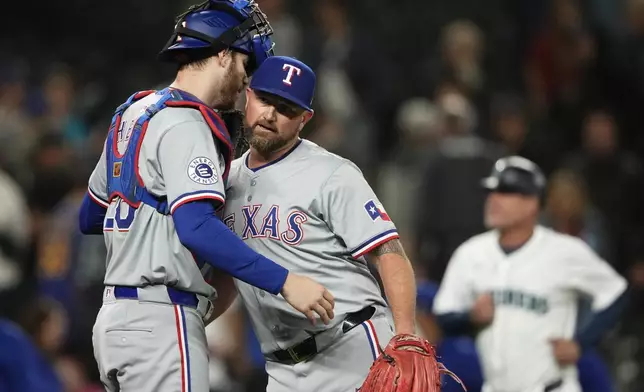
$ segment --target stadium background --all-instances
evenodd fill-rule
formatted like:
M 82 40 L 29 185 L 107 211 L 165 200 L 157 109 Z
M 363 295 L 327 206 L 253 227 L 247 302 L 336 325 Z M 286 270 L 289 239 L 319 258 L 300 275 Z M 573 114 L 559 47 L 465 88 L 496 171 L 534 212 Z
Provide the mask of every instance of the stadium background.
M 498 156 L 517 153 L 538 162 L 551 178 L 542 223 L 584 239 L 632 283 L 633 299 L 619 326 L 606 337 L 597 351 L 605 359 L 618 392 L 640 392 L 644 383 L 644 183 L 643 171 L 644 133 L 644 2 L 640 0 L 397 0 L 311 1 L 259 0 L 275 29 L 276 53 L 300 57 L 317 71 L 316 115 L 306 137 L 358 163 L 401 231 L 424 290 L 439 282 L 450 254 L 463 240 L 481 231 L 483 196 L 477 184 Z M 71 0 L 63 1 L 5 2 L 0 37 L 0 292 L 0 316 L 18 321 L 54 368 L 70 392 L 97 390 L 90 331 L 101 300 L 105 251 L 102 238 L 80 236 L 75 218 L 89 175 L 99 155 L 113 109 L 134 91 L 169 84 L 174 70 L 155 61 L 155 55 L 170 35 L 174 17 L 191 3 L 173 0 L 151 0 L 95 2 Z M 260 391 L 264 373 L 242 312 L 235 309 L 209 328 L 213 391 Z M 423 296 L 420 324 L 434 342 L 442 339 Z

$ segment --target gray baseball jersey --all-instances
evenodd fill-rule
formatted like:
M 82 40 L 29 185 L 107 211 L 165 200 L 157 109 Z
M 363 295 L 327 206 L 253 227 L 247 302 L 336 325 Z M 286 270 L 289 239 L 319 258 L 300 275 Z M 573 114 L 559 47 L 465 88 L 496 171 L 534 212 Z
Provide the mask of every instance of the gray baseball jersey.
M 247 309 L 264 353 L 285 348 L 308 337 L 309 333 L 332 327 L 341 322 L 345 314 L 357 311 L 371 304 L 386 306 L 375 279 L 369 271 L 363 256 L 382 243 L 398 237 L 396 228 L 359 170 L 353 163 L 329 152 L 309 141 L 303 140 L 284 157 L 268 165 L 252 170 L 246 164 L 248 152 L 233 162 L 228 180 L 227 201 L 224 212 L 224 222 L 242 238 L 250 247 L 293 272 L 311 277 L 329 289 L 335 297 L 335 320 L 328 327 L 319 321 L 315 327 L 301 314 L 288 305 L 281 296 L 275 296 L 237 280 L 237 286 Z
M 151 206 L 141 203 L 138 209 L 131 208 L 118 196 L 108 205 L 106 155 L 104 151 L 89 181 L 89 194 L 97 202 L 107 207 L 104 229 L 104 234 L 107 250 L 105 285 L 143 286 L 150 284 L 161 284 L 211 297 L 215 291 L 204 279 L 201 271 L 190 252 L 180 242 L 175 229 L 172 217 L 160 214 Z M 166 196 L 172 213 L 181 204 L 199 199 L 209 199 L 224 203 L 224 186 L 221 174 L 224 168 L 224 162 L 213 140 L 212 133 L 199 111 L 187 108 L 165 108 L 152 117 L 140 145 L 138 164 L 140 178 L 148 191 L 157 196 Z M 114 144 L 120 154 L 125 151 L 135 122 L 144 112 L 146 108 L 159 100 L 161 94 L 152 94 L 134 103 L 124 113 L 118 133 L 118 141 Z M 208 165 L 211 170 L 199 170 Z

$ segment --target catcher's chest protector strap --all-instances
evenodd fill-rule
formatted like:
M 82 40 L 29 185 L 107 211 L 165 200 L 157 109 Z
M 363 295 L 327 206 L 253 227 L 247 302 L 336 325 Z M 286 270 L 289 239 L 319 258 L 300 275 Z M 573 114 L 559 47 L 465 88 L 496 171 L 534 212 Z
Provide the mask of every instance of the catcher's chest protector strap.
M 169 207 L 166 198 L 153 195 L 146 190 L 138 170 L 138 161 L 141 144 L 151 118 L 161 110 L 167 107 L 187 107 L 199 110 L 212 131 L 214 139 L 223 155 L 225 168 L 222 178 L 226 181 L 234 154 L 233 147 L 227 128 L 219 116 L 210 108 L 193 96 L 179 90 L 168 88 L 158 92 L 152 91 L 144 91 L 134 94 L 116 110 L 112 120 L 106 142 L 107 182 L 109 201 L 118 196 L 131 206 L 137 209 L 142 202 L 151 206 L 164 215 L 169 214 Z M 161 95 L 160 99 L 154 104 L 149 106 L 137 120 L 130 134 L 124 135 L 125 130 L 121 120 L 124 112 L 135 102 L 153 93 Z M 120 153 L 117 145 L 118 141 L 129 136 L 129 141 L 124 152 Z

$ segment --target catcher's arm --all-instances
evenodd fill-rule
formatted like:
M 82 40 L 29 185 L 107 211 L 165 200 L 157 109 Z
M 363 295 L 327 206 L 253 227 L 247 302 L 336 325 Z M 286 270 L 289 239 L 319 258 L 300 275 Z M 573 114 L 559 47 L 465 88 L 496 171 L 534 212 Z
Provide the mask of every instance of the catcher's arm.
M 396 334 L 415 334 L 416 283 L 412 266 L 406 255 L 401 242 L 397 239 L 393 239 L 373 249 L 367 256 L 367 259 L 376 266 L 383 282 L 385 293 L 392 311 L 396 332 Z
M 232 277 L 221 270 L 213 269 L 211 276 L 208 280 L 208 283 L 216 289 L 217 293 L 217 299 L 213 301 L 214 310 L 204 322 L 206 326 L 223 314 L 232 305 L 238 294 Z

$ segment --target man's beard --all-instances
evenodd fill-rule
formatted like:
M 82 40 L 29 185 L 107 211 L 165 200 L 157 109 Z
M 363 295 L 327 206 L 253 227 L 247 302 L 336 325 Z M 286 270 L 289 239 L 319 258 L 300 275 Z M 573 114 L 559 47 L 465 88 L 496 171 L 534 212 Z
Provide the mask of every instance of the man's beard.
M 266 138 L 254 135 L 253 130 L 260 125 L 256 123 L 251 127 L 247 126 L 244 131 L 244 135 L 250 146 L 254 148 L 261 156 L 268 158 L 273 153 L 279 150 L 288 144 L 292 140 L 283 138 L 281 135 L 277 134 L 272 138 Z
M 235 73 L 237 60 L 231 62 L 223 79 L 219 102 L 216 106 L 217 109 L 222 110 L 230 110 L 234 109 L 240 93 L 243 89 L 244 85 L 244 78 Z

